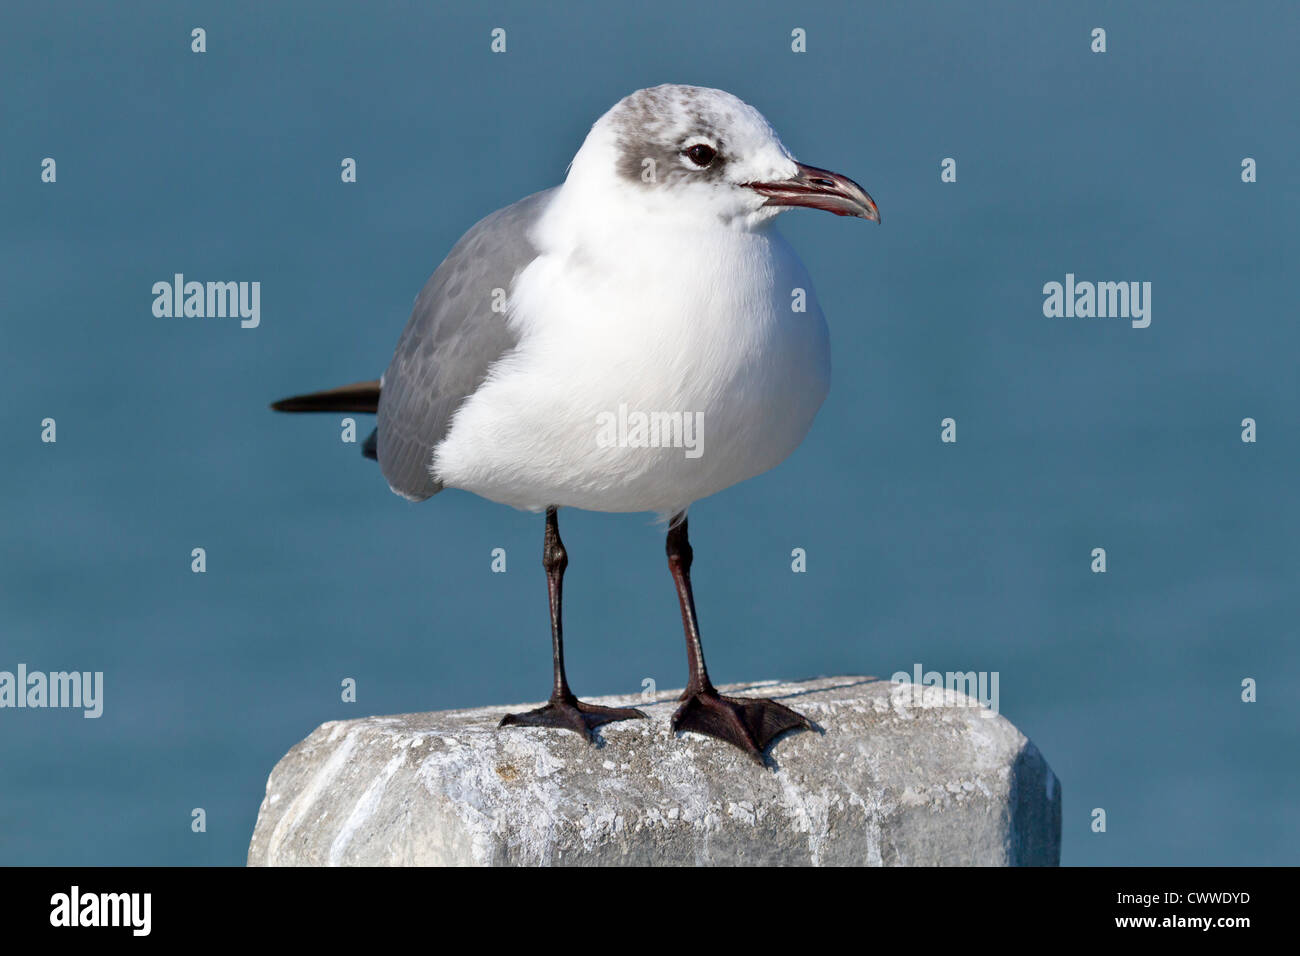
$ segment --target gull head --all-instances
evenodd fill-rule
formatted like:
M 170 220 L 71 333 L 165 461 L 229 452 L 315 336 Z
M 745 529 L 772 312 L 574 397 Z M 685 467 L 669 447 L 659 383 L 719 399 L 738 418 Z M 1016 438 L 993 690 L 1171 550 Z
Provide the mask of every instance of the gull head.
M 684 85 L 663 85 L 634 92 L 616 104 L 595 124 L 571 166 L 566 186 L 577 186 L 606 208 L 621 207 L 632 212 L 727 223 L 747 229 L 762 225 L 784 209 L 803 206 L 880 222 L 877 206 L 864 189 L 845 176 L 797 162 L 762 115 L 756 109 L 726 91 Z

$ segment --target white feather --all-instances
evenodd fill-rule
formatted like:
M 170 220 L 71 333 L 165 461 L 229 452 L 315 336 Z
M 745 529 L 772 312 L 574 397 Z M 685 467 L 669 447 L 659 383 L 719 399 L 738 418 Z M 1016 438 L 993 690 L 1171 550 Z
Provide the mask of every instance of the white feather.
M 518 347 L 495 365 L 487 381 L 460 407 L 444 440 L 435 450 L 431 470 L 444 483 L 511 506 L 537 511 L 554 504 L 598 511 L 676 513 L 691 503 L 774 467 L 799 446 L 827 393 L 830 378 L 828 332 L 807 272 L 788 244 L 770 227 L 776 211 L 742 183 L 786 178 L 794 173 L 795 162 L 758 112 L 725 93 L 716 93 L 728 114 L 729 183 L 653 190 L 619 178 L 612 110 L 594 126 L 532 238 L 541 252 L 508 289 L 509 319 L 522 335 Z M 687 457 L 681 448 L 605 447 L 598 441 L 600 413 L 615 413 L 621 405 L 646 412 L 700 413 L 703 432 L 700 457 Z M 804 312 L 792 308 L 795 289 L 804 289 Z

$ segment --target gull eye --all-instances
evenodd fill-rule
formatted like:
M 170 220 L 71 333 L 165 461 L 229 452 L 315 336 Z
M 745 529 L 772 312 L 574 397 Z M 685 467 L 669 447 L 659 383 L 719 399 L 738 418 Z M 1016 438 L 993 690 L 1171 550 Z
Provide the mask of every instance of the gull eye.
M 687 158 L 697 166 L 702 168 L 710 165 L 716 157 L 716 151 L 707 144 L 700 143 L 691 146 L 683 151 Z

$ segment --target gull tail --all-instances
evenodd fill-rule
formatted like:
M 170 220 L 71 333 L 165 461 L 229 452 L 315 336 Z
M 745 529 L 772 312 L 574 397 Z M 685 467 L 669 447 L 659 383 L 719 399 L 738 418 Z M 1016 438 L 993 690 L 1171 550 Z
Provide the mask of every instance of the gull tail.
M 271 404 L 273 410 L 284 412 L 332 412 L 377 413 L 382 384 L 377 380 L 350 384 L 336 388 L 282 399 Z M 377 432 L 372 432 L 362 445 L 362 455 L 377 461 Z

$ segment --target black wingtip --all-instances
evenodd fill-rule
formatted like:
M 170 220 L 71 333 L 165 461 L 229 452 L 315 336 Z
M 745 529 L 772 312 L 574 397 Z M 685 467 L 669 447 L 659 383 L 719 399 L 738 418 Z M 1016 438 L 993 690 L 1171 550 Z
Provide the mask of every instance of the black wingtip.
M 349 412 L 372 414 L 377 412 L 381 389 L 379 380 L 356 383 L 325 391 L 289 397 L 270 403 L 271 410 L 282 412 Z

